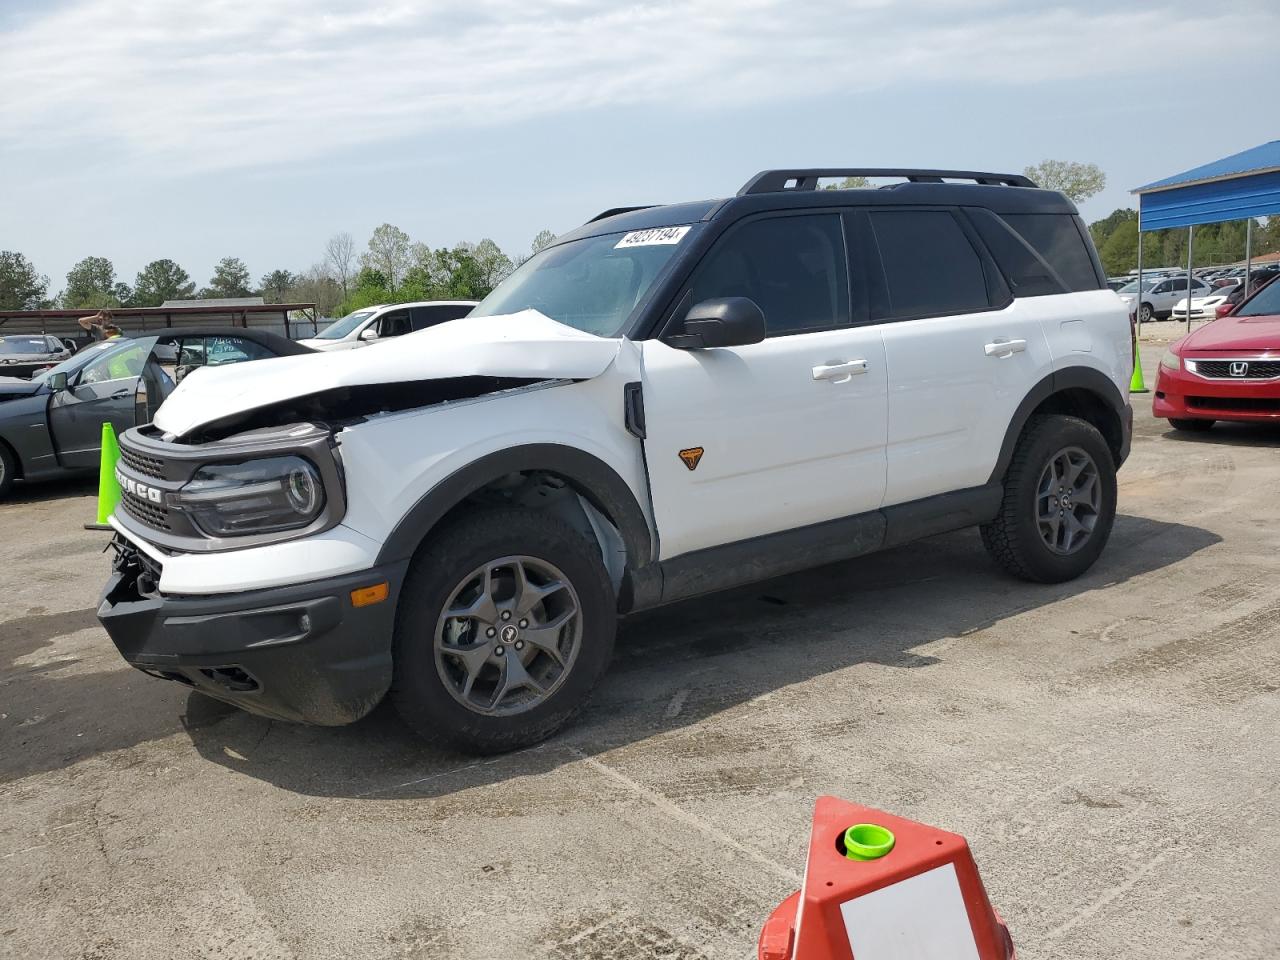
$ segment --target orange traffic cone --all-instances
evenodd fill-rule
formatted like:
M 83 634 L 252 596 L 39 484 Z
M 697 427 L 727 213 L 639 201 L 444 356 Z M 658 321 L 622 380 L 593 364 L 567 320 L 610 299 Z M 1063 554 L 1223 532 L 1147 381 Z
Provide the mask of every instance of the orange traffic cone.
M 824 795 L 817 800 L 803 888 L 776 908 L 762 929 L 758 946 L 758 960 L 1014 960 L 1016 954 L 1006 927 L 991 906 L 965 839 L 960 836 Z

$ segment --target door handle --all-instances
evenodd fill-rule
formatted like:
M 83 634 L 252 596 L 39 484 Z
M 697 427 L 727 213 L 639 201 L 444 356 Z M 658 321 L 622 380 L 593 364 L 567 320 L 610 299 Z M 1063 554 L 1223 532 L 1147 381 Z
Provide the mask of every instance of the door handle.
M 816 366 L 812 368 L 812 378 L 816 381 L 831 381 L 842 382 L 854 376 L 866 373 L 867 369 L 867 363 L 865 359 L 850 360 L 833 364 Z
M 1026 351 L 1027 343 L 1025 339 L 1011 339 L 997 338 L 994 342 L 985 344 L 984 351 L 987 356 L 1003 357 Z
M 130 395 L 130 390 L 126 388 L 123 388 L 110 395 L 110 399 L 122 399 Z

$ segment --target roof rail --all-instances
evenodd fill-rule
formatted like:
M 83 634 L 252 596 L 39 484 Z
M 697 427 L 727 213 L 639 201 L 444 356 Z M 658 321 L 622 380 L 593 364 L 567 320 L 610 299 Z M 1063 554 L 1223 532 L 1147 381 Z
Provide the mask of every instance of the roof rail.
M 651 208 L 656 205 L 650 204 L 648 205 L 630 206 L 610 208 L 602 212 L 591 218 L 585 222 L 590 223 L 613 216 L 617 215 Z
M 912 182 L 942 183 L 946 179 L 973 180 L 980 184 L 1025 187 L 1037 187 L 1035 183 L 1023 175 L 986 172 L 903 168 L 818 168 L 814 169 L 783 169 L 762 171 L 746 183 L 737 194 L 741 196 L 786 191 L 816 191 L 819 178 L 876 177 L 900 177 Z

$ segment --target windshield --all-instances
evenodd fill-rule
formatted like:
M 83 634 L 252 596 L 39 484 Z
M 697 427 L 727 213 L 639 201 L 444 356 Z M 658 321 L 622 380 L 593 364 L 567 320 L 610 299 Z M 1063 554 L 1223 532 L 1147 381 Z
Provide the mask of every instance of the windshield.
M 1280 282 L 1269 282 L 1245 303 L 1236 309 L 1234 316 L 1265 316 L 1280 315 Z
M 37 382 L 46 381 L 53 373 L 67 373 L 69 378 L 94 361 L 131 350 L 150 350 L 156 343 L 157 337 L 133 338 L 120 338 L 94 343 L 84 348 L 70 358 L 31 377 L 32 381 Z
M 362 310 L 350 314 L 334 322 L 315 335 L 314 339 L 338 340 L 344 338 L 356 329 L 363 323 L 374 315 L 375 310 Z
M 531 308 L 562 324 L 603 337 L 616 337 L 624 331 L 629 315 L 694 226 L 685 225 L 584 238 L 546 248 L 521 265 L 469 314 L 469 318 L 510 314 Z
M 0 355 L 45 354 L 50 352 L 48 344 L 43 336 L 9 336 L 0 338 Z

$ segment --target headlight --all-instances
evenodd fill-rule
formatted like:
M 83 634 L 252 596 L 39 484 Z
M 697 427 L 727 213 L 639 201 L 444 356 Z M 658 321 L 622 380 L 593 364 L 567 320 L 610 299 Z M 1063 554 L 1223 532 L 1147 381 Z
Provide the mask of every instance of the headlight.
M 320 474 L 310 461 L 298 456 L 282 456 L 254 460 L 238 464 L 216 464 L 201 467 L 179 491 L 168 495 L 169 507 L 185 513 L 196 526 L 208 536 L 219 537 L 265 533 L 301 528 L 315 520 L 324 507 L 325 496 Z
M 1162 356 L 1160 362 L 1160 366 L 1175 372 L 1179 371 L 1181 367 L 1181 358 L 1176 354 L 1170 350 L 1166 350 Z

